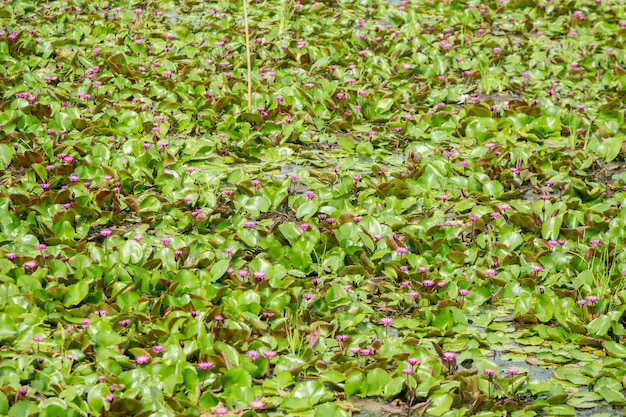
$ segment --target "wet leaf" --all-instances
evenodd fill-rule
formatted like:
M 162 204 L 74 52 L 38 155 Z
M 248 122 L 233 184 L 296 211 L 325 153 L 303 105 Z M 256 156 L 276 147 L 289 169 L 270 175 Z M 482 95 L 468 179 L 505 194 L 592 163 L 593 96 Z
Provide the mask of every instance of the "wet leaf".
M 597 337 L 601 337 L 607 334 L 612 325 L 612 321 L 609 317 L 605 315 L 601 315 L 594 319 L 588 324 L 587 329 L 593 336 Z
M 607 353 L 611 356 L 618 358 L 626 358 L 626 347 L 623 345 L 611 340 L 605 340 L 602 344 Z
M 289 396 L 281 402 L 281 406 L 290 410 L 305 410 L 313 408 L 313 407 L 324 399 L 332 398 L 332 394 L 326 390 L 323 384 L 318 381 L 305 381 L 297 384 L 296 385 Z
M 66 307 L 70 307 L 75 306 L 81 303 L 87 296 L 89 292 L 90 286 L 90 282 L 86 280 L 82 280 L 75 284 L 69 286 L 65 297 L 63 303 Z
M 349 375 L 345 382 L 344 387 L 344 391 L 348 397 L 360 393 L 362 389 L 362 385 L 364 380 L 365 380 L 364 376 L 361 372 L 355 371 Z

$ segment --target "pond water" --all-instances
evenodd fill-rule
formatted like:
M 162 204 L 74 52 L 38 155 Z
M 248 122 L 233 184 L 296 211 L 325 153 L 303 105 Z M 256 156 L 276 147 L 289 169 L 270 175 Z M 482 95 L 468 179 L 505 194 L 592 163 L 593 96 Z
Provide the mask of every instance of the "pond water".
M 379 401 L 372 399 L 350 398 L 351 403 L 360 410 L 352 413 L 353 417 L 375 417 L 406 416 L 407 412 L 406 408 L 401 407 L 390 404 L 384 401 Z M 626 410 L 622 408 L 618 408 L 607 405 L 600 405 L 590 409 L 576 409 L 576 417 L 623 417 Z M 551 417 L 554 415 L 540 412 L 536 415 L 544 417 Z M 417 411 L 410 413 L 415 416 L 423 415 L 428 417 L 429 413 L 421 414 Z
M 360 411 L 355 411 L 352 415 L 356 417 L 385 417 L 407 415 L 407 409 L 399 404 L 393 404 L 380 399 L 351 397 L 350 402 Z M 507 349 L 494 349 L 494 355 L 492 359 L 497 365 L 499 369 L 504 369 L 512 367 L 526 372 L 530 380 L 537 380 L 546 381 L 554 378 L 553 366 L 548 367 L 523 361 L 506 359 L 510 356 Z M 576 417 L 607 417 L 622 416 L 626 415 L 626 409 L 619 407 L 606 404 L 599 404 L 595 407 L 587 409 L 575 409 Z M 515 342 L 514 340 L 510 340 L 506 346 L 510 347 L 523 349 L 523 346 Z M 546 417 L 554 415 L 541 411 L 537 411 L 537 416 L 544 416 Z M 397 337 L 397 334 L 392 334 L 393 331 L 398 332 L 393 327 L 389 327 L 391 337 Z M 587 387 L 577 387 L 578 392 L 588 392 Z M 416 411 L 411 413 L 413 415 L 421 415 Z M 482 329 L 476 327 L 477 332 Z M 426 413 L 425 416 L 430 415 Z

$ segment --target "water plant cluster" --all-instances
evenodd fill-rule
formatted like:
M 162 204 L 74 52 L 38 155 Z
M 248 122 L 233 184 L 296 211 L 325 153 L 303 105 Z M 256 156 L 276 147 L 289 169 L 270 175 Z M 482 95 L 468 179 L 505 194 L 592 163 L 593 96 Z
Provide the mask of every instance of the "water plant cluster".
M 358 414 L 358 397 L 382 399 L 388 413 L 438 416 L 571 415 L 602 406 L 618 414 L 626 402 L 625 250 L 626 5 L 612 0 L 539 1 L 529 0 L 442 1 L 304 0 L 249 1 L 251 95 L 248 91 L 244 14 L 242 1 L 2 1 L 0 9 L 0 342 L 0 414 L 12 416 L 256 416 L 349 416 Z

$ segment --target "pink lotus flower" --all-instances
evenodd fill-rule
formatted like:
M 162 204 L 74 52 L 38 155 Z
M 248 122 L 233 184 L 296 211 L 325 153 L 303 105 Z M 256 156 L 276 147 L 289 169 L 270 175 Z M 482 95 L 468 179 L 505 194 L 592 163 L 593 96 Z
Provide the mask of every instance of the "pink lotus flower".
M 510 376 L 514 376 L 518 375 L 519 371 L 515 368 L 509 368 L 505 370 L 505 373 L 509 375 Z
M 267 351 L 263 352 L 263 356 L 267 357 L 266 358 L 271 360 L 273 358 L 277 355 L 277 352 L 269 350 L 270 351 Z
M 197 367 L 201 370 L 205 370 L 205 371 L 213 368 L 214 366 L 215 365 L 211 362 L 207 361 L 202 361 L 204 362 L 198 362 Z
M 38 266 L 37 262 L 33 261 L 27 261 L 29 262 L 25 262 L 23 266 L 24 266 L 25 269 L 34 269 Z
M 393 322 L 393 318 L 391 317 L 382 317 L 379 323 L 384 326 L 388 326 Z
M 258 400 L 254 400 L 249 404 L 252 409 L 256 410 L 260 410 L 265 408 L 265 403 L 262 401 Z
M 150 357 L 149 355 L 145 354 L 140 354 L 142 355 L 137 356 L 135 360 L 135 362 L 139 365 L 145 364 L 149 362 L 151 358 Z
M 228 409 L 225 407 L 217 407 L 213 409 L 213 413 L 218 416 L 220 416 L 224 415 L 228 413 Z

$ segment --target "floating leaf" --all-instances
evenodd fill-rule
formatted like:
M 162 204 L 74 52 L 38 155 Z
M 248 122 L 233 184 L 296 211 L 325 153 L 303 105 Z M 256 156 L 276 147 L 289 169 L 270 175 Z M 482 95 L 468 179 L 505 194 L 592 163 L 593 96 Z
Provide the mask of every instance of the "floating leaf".
M 605 349 L 609 355 L 618 358 L 626 358 L 626 346 L 623 345 L 611 340 L 605 340 L 602 344 Z

